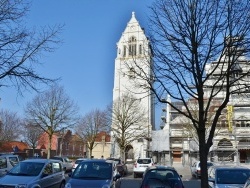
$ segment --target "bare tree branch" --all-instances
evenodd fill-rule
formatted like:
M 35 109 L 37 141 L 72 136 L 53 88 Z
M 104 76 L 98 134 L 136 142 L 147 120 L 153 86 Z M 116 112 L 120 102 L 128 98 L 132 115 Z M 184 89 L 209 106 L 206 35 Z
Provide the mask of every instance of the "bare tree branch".
M 97 145 L 96 140 L 98 133 L 103 132 L 101 131 L 106 131 L 110 128 L 109 127 L 107 116 L 107 112 L 105 111 L 106 110 L 102 111 L 98 109 L 96 109 L 92 111 L 83 116 L 79 121 L 75 129 L 76 129 L 76 132 L 79 136 L 86 144 L 87 147 L 89 151 L 88 155 L 89 159 L 92 155 L 93 148 Z
M 65 93 L 63 87 L 58 86 L 54 85 L 47 91 L 36 96 L 32 101 L 28 103 L 25 109 L 26 115 L 28 121 L 33 122 L 35 126 L 39 125 L 41 129 L 48 134 L 49 139 L 48 158 L 50 157 L 51 141 L 52 137 L 55 132 L 60 131 L 66 128 L 71 128 L 76 124 L 78 117 L 77 118 L 78 107 L 74 103 Z
M 35 30 L 33 31 L 25 28 L 25 24 L 24 19 L 29 10 L 29 2 L 22 0 L 18 0 L 10 1 L 4 0 L 0 2 L 0 63 L 0 87 L 15 86 L 21 95 L 23 89 L 31 89 L 38 90 L 38 85 L 43 84 L 47 84 L 51 83 L 57 79 L 46 78 L 40 75 L 36 72 L 35 68 L 41 63 L 40 58 L 46 52 L 53 52 L 61 41 L 58 37 L 63 27 L 62 25 L 56 25 L 52 27 L 48 26 L 41 29 L 41 31 Z

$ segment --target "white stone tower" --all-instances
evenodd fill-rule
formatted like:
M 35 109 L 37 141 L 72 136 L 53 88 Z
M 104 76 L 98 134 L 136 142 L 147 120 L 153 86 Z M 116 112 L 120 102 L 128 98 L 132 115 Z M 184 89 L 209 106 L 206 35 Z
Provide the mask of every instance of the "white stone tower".
M 145 34 L 144 30 L 140 27 L 139 23 L 135 17 L 135 13 L 132 11 L 132 16 L 125 29 L 120 39 L 117 44 L 117 56 L 115 60 L 114 80 L 113 97 L 113 101 L 121 98 L 124 94 L 129 93 L 131 94 L 140 101 L 147 113 L 147 122 L 142 130 L 147 131 L 147 133 L 149 138 L 151 138 L 151 133 L 152 129 L 155 129 L 155 120 L 154 105 L 153 96 L 148 88 L 145 89 L 146 82 L 139 78 L 134 72 L 141 68 L 142 72 L 148 77 L 152 76 L 150 68 L 152 64 L 152 60 L 150 44 L 148 39 Z M 135 141 L 131 144 L 133 150 L 133 154 L 134 158 L 142 157 L 146 157 L 149 153 L 150 149 L 150 143 L 149 139 L 139 139 L 141 140 Z M 120 151 L 118 146 L 112 141 L 113 145 L 111 151 L 111 156 L 115 157 L 119 157 Z M 111 133 L 111 141 L 112 139 L 112 131 Z

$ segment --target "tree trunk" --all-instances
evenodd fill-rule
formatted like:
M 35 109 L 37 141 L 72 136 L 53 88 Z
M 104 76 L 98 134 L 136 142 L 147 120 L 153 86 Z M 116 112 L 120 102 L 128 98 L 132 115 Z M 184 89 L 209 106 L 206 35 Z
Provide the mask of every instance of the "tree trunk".
M 33 147 L 32 153 L 34 154 L 32 154 L 34 158 L 35 151 L 35 147 L 33 145 L 32 149 Z
M 205 128 L 201 129 L 199 132 L 199 149 L 200 159 L 201 175 L 201 187 L 204 188 L 209 188 L 208 185 L 208 180 L 207 165 L 207 161 L 208 149 L 210 148 L 207 148 L 205 137 Z
M 50 159 L 51 151 L 51 145 L 52 139 L 52 135 L 49 135 L 48 151 L 47 158 L 48 159 Z

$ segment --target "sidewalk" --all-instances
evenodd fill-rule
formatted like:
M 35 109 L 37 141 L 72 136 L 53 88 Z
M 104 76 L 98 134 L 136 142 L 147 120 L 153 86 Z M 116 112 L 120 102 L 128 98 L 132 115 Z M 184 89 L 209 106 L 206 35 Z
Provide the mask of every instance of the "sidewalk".
M 182 180 L 190 180 L 192 177 L 190 169 L 190 166 L 188 165 L 184 165 L 183 167 L 182 163 L 173 163 L 173 164 L 172 166 L 176 169 L 180 176 L 181 174 L 182 176 Z

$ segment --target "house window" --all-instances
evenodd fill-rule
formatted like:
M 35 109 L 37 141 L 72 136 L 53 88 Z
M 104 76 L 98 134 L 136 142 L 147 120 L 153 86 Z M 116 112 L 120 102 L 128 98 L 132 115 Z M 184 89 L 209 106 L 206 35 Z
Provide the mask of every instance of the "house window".
M 136 38 L 135 37 L 131 37 L 129 40 L 129 55 L 131 56 L 135 56 L 136 54 Z

